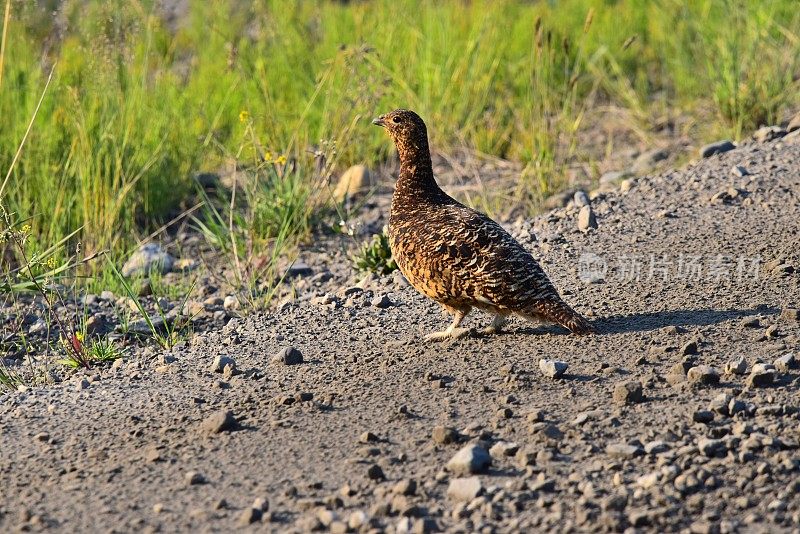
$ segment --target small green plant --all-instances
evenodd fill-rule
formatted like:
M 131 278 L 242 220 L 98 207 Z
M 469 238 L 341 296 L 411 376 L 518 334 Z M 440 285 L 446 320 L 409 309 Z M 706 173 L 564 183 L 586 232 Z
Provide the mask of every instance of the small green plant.
M 19 385 L 24 385 L 24 380 L 14 371 L 6 366 L 2 359 L 0 359 L 0 386 L 10 389 L 15 390 L 17 389 Z
M 89 360 L 97 362 L 110 362 L 122 357 L 125 353 L 117 347 L 110 339 L 104 338 L 91 339 L 88 350 Z
M 63 345 L 69 357 L 83 367 L 89 366 L 77 336 L 76 328 L 72 322 L 63 320 L 58 314 L 53 312 L 56 300 L 61 306 L 66 307 L 63 296 L 57 287 L 53 287 L 51 277 L 81 263 L 73 264 L 70 259 L 65 266 L 58 266 L 53 255 L 46 261 L 42 261 L 42 254 L 30 251 L 28 245 L 31 233 L 31 226 L 26 223 L 22 224 L 13 220 L 13 216 L 0 203 L 0 217 L 3 226 L 0 235 L 0 244 L 10 244 L 13 251 L 17 254 L 19 266 L 16 270 L 11 270 L 14 274 L 15 283 L 11 281 L 12 275 L 7 272 L 5 277 L 7 281 L 5 285 L 8 291 L 33 291 L 39 294 L 44 302 L 47 313 L 53 318 L 66 342 Z
M 62 340 L 62 344 L 77 344 L 82 357 L 79 361 L 75 356 L 76 351 L 70 350 L 66 350 L 66 357 L 56 361 L 70 368 L 75 369 L 86 367 L 93 363 L 111 362 L 125 355 L 110 339 L 99 337 L 92 337 L 87 340 L 84 332 L 77 332 L 72 343 L 66 340 Z
M 109 259 L 109 268 L 115 277 L 127 296 L 134 304 L 138 310 L 146 324 L 151 336 L 156 342 L 160 346 L 164 349 L 168 350 L 176 343 L 179 331 L 181 326 L 177 316 L 173 317 L 168 315 L 156 299 L 156 306 L 158 318 L 152 317 L 147 311 L 128 280 L 119 271 L 113 263 Z M 183 309 L 194 286 L 192 285 L 181 303 L 179 310 Z
M 381 275 L 385 275 L 389 274 L 398 268 L 390 249 L 387 230 L 385 229 L 379 234 L 373 235 L 371 240 L 363 245 L 359 251 L 353 256 L 352 260 L 357 270 L 364 272 L 369 272 Z

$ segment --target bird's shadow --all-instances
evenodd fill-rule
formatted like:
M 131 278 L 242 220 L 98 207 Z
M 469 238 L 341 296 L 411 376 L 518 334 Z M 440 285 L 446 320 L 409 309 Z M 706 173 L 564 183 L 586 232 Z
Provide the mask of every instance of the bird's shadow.
M 650 331 L 671 326 L 708 326 L 757 314 L 770 315 L 778 314 L 779 310 L 765 305 L 761 305 L 751 309 L 711 309 L 677 310 L 616 316 L 596 320 L 594 324 L 602 333 L 611 334 Z
M 764 305 L 749 309 L 711 309 L 677 310 L 658 312 L 611 316 L 592 320 L 592 325 L 597 329 L 599 334 L 615 334 L 652 331 L 671 326 L 708 326 L 757 314 L 768 315 L 776 315 L 780 309 Z M 545 333 L 554 334 L 569 334 L 568 330 L 556 325 L 518 329 L 519 333 L 541 334 Z

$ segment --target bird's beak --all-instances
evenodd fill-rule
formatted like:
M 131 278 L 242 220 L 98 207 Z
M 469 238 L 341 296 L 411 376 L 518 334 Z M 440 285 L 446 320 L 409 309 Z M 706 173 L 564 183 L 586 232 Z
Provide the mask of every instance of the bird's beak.
M 383 127 L 386 124 L 383 115 L 380 116 L 372 120 L 372 124 Z

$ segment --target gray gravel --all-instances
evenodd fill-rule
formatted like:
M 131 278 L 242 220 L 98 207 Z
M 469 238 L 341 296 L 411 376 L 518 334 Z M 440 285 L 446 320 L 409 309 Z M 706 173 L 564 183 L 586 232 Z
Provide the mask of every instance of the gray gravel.
M 577 228 L 578 207 L 573 204 L 507 227 L 537 236 L 529 245 L 566 299 L 595 323 L 601 334 L 576 338 L 559 328 L 511 320 L 505 334 L 427 345 L 422 337 L 446 324 L 436 305 L 418 295 L 396 276 L 370 278 L 358 289 L 337 237 L 321 237 L 294 267 L 299 298 L 286 300 L 273 312 L 227 321 L 222 301 L 202 304 L 220 314 L 218 327 L 172 349 L 169 358 L 137 351 L 121 364 L 103 367 L 56 385 L 0 395 L 0 484 L 5 489 L 0 511 L 0 530 L 224 532 L 237 528 L 278 532 L 303 532 L 313 529 L 375 531 L 519 532 L 570 531 L 795 532 L 800 526 L 800 372 L 782 356 L 800 351 L 800 236 L 800 148 L 769 130 L 763 138 L 708 157 L 687 169 L 636 178 L 621 189 L 589 194 L 598 227 L 584 233 Z M 446 468 L 464 446 L 485 460 L 463 475 Z M 541 359 L 568 363 L 570 372 L 555 380 L 541 374 Z M 235 358 L 237 373 L 219 373 L 213 357 L 223 353 Z M 717 371 L 717 380 L 688 380 L 687 371 L 707 366 Z M 476 312 L 465 325 L 483 327 L 490 319 Z M 739 191 L 713 203 L 712 196 L 731 187 Z M 382 294 L 390 300 L 386 308 L 369 305 Z M 732 175 L 733 165 L 746 167 L 748 175 Z

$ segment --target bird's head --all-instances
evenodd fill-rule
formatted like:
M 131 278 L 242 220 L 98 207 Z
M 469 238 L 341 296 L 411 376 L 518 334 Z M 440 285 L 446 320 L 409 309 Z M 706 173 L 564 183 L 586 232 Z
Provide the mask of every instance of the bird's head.
M 382 127 L 386 130 L 396 144 L 401 161 L 421 157 L 429 158 L 426 123 L 414 112 L 404 109 L 397 109 L 373 119 L 372 123 Z

